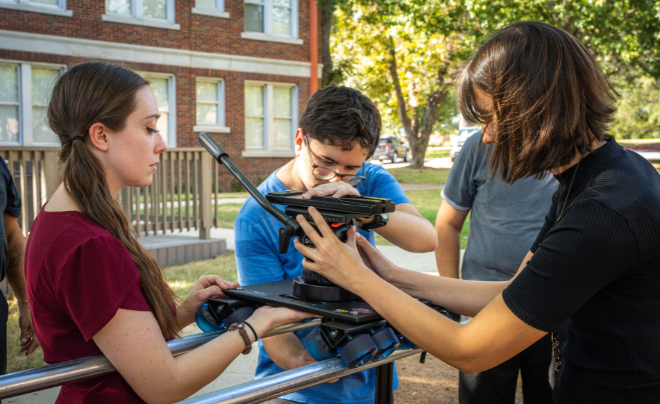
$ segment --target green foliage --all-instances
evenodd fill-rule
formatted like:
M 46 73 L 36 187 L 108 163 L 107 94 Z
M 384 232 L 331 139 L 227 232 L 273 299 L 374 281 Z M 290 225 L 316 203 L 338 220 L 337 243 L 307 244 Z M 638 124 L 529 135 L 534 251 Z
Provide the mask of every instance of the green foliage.
M 657 83 L 645 77 L 660 78 L 660 2 L 644 0 L 571 0 L 560 2 L 540 0 L 482 0 L 466 2 L 443 0 L 347 0 L 338 2 L 331 44 L 332 57 L 341 67 L 343 83 L 362 90 L 377 103 L 383 117 L 385 131 L 398 133 L 403 124 L 390 67 L 395 62 L 406 111 L 412 121 L 424 116 L 430 94 L 439 88 L 451 89 L 458 70 L 495 31 L 520 21 L 539 21 L 557 26 L 576 36 L 590 51 L 603 68 L 617 83 L 617 90 L 622 93 L 621 110 L 612 129 L 619 137 L 642 136 L 657 136 Z M 450 119 L 457 113 L 455 95 L 450 91 L 440 106 L 433 130 L 447 134 L 454 132 Z M 443 63 L 447 63 L 447 70 L 442 69 Z
M 398 77 L 406 105 L 413 119 L 423 117 L 430 94 L 444 84 L 443 77 L 438 77 L 438 70 L 447 58 L 451 58 L 449 47 L 458 45 L 461 39 L 454 35 L 454 31 L 446 23 L 441 30 L 425 24 L 425 19 L 417 19 L 418 14 L 441 13 L 435 5 L 428 5 L 424 2 L 390 1 L 368 1 L 356 0 L 343 3 L 335 15 L 336 23 L 331 45 L 333 59 L 344 66 L 351 65 L 351 69 L 345 68 L 343 72 L 351 74 L 344 80 L 344 84 L 357 88 L 364 92 L 377 103 L 383 117 L 385 131 L 398 133 L 402 125 L 399 114 L 399 101 L 394 93 L 394 82 L 391 76 L 390 65 L 393 59 L 396 61 Z M 455 115 L 455 98 L 439 112 L 439 120 L 443 122 Z
M 656 79 L 643 76 L 633 81 L 630 85 L 620 85 L 621 98 L 615 120 L 611 127 L 610 131 L 617 139 L 644 138 L 660 138 L 660 84 Z

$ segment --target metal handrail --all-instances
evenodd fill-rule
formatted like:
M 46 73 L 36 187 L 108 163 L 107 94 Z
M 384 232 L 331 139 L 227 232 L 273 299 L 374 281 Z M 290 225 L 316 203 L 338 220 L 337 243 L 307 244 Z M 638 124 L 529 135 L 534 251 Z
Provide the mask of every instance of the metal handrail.
M 410 349 L 395 352 L 383 360 L 376 362 L 370 362 L 357 368 L 347 368 L 341 359 L 335 358 L 326 360 L 235 386 L 200 396 L 187 399 L 177 404 L 237 404 L 258 403 L 310 387 L 371 368 L 383 365 L 424 351 L 420 349 Z
M 115 368 L 103 354 L 93 356 L 8 374 L 0 376 L 0 399 L 12 397 L 58 386 L 67 383 L 83 381 L 92 378 L 106 375 L 116 372 Z M 225 333 L 226 329 L 213 332 L 196 334 L 192 336 L 167 342 L 173 356 L 177 356 L 188 352 L 204 344 Z M 322 321 L 318 319 L 314 319 L 304 324 L 298 323 L 280 327 L 268 333 L 266 337 L 278 335 L 317 325 Z

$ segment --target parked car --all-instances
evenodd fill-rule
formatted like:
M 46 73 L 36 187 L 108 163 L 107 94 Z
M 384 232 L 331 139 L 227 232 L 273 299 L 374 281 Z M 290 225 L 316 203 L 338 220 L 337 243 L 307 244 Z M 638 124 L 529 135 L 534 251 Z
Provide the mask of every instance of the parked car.
M 409 161 L 409 147 L 396 136 L 385 136 L 380 138 L 379 144 L 374 153 L 372 159 L 381 161 L 385 160 L 389 160 L 394 164 L 398 159 L 402 159 L 405 162 Z
M 468 138 L 481 130 L 481 127 L 466 127 L 459 130 L 457 134 L 452 138 L 450 146 L 450 159 L 453 164 L 460 151 L 464 143 Z

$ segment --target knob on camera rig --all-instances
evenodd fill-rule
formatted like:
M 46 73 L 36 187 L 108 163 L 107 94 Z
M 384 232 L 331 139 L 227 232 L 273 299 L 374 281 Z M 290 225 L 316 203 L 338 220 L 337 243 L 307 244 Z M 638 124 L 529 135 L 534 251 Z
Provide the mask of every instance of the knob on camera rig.
M 371 219 L 379 215 L 384 216 L 395 210 L 395 205 L 388 199 L 350 195 L 339 198 L 313 196 L 309 199 L 302 199 L 302 192 L 291 191 L 270 193 L 265 197 L 258 191 L 231 161 L 228 155 L 208 133 L 201 132 L 198 137 L 200 142 L 219 164 L 223 164 L 244 187 L 257 203 L 276 219 L 283 224 L 279 231 L 279 254 L 286 253 L 292 237 L 298 237 L 302 244 L 314 248 L 312 241 L 305 233 L 295 219 L 298 214 L 304 216 L 317 231 L 318 229 L 307 209 L 310 205 L 315 207 L 332 229 L 334 233 L 342 242 L 346 240 L 349 226 L 354 225 L 358 231 L 362 226 L 362 222 L 358 219 Z M 337 302 L 357 300 L 358 296 L 338 286 L 326 278 L 311 271 L 303 270 L 303 275 L 294 279 L 292 295 L 298 298 L 326 302 Z M 286 205 L 284 212 L 276 208 L 273 204 Z

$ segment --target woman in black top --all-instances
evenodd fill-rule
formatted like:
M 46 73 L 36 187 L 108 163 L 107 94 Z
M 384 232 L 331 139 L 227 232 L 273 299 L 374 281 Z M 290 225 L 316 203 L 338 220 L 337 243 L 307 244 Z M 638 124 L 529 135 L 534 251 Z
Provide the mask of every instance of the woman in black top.
M 462 75 L 458 87 L 461 111 L 466 120 L 482 123 L 483 141 L 497 145 L 490 163 L 493 173 L 509 183 L 526 176 L 541 176 L 547 169 L 561 182 L 543 228 L 512 282 L 465 281 L 428 275 L 396 267 L 360 236 L 351 230 L 347 244 L 340 243 L 322 223 L 319 227 L 322 237 L 302 218 L 297 219 L 318 248 L 308 249 L 296 241 L 296 248 L 313 261 L 304 260 L 304 267 L 317 272 L 361 296 L 409 339 L 435 356 L 467 373 L 484 371 L 508 359 L 569 320 L 564 351 L 554 359 L 561 368 L 554 392 L 557 403 L 660 403 L 660 176 L 644 158 L 619 146 L 605 131 L 613 113 L 616 93 L 587 50 L 574 37 L 548 24 L 517 23 L 499 32 L 479 50 Z M 454 323 L 408 296 L 427 298 L 449 310 L 476 318 L 464 325 Z M 310 208 L 317 224 L 324 222 L 317 212 Z

